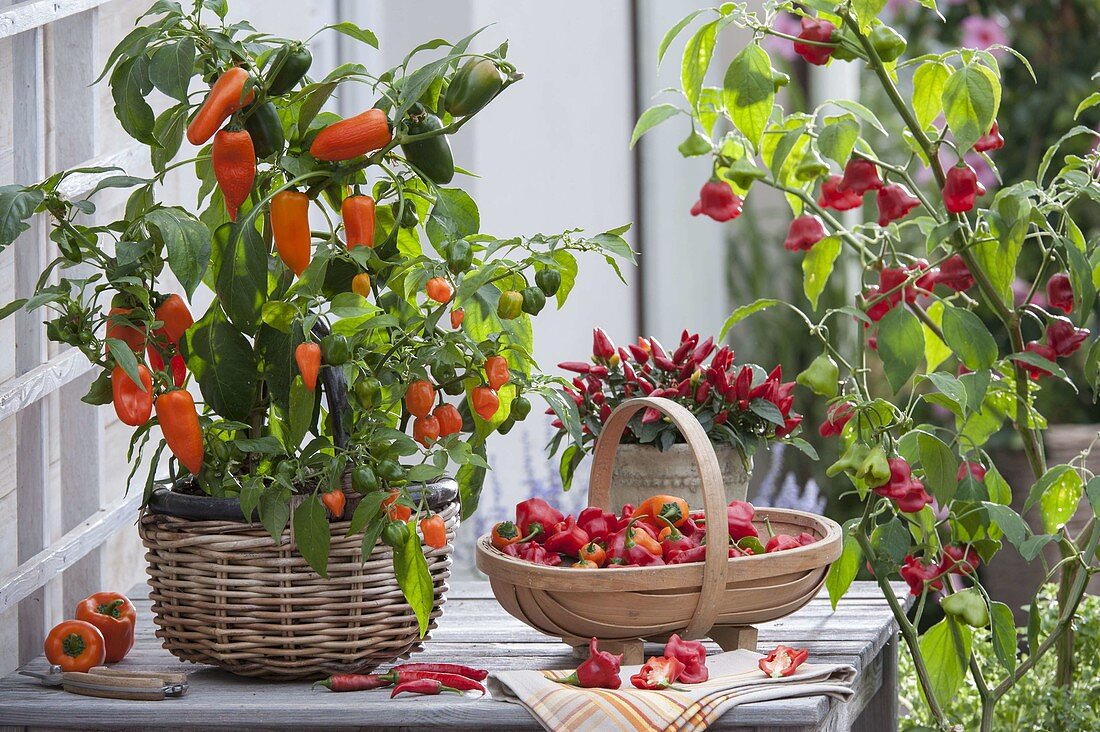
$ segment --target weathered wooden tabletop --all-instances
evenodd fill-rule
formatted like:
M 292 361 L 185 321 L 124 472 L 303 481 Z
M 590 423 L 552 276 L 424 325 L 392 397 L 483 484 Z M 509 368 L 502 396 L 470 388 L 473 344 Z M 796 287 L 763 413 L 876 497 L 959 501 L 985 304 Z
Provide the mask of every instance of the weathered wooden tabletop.
M 162 728 L 175 730 L 309 728 L 403 730 L 438 729 L 535 729 L 539 728 L 523 707 L 482 698 L 409 697 L 390 700 L 388 691 L 337 694 L 311 688 L 309 683 L 272 683 L 236 677 L 212 668 L 187 664 L 182 668 L 190 672 L 190 689 L 184 697 L 156 702 L 124 701 L 84 697 L 45 687 L 32 678 L 13 673 L 0 681 L 0 730 L 79 728 L 120 730 Z M 849 663 L 860 670 L 854 698 L 846 704 L 822 697 L 760 703 L 733 708 L 713 728 L 721 730 L 862 730 L 878 732 L 895 728 L 897 711 L 895 622 L 876 585 L 857 581 L 833 613 L 824 592 L 796 614 L 759 626 L 760 648 L 770 648 L 779 643 L 809 648 L 811 661 Z M 416 659 L 459 662 L 496 669 L 575 667 L 569 648 L 508 616 L 495 601 L 487 582 L 454 583 L 438 628 Z M 181 668 L 154 636 L 149 600 L 138 600 L 139 630 L 134 649 L 120 666 Z M 40 656 L 24 668 L 45 671 L 46 660 Z M 144 597 L 147 588 L 141 584 L 129 596 Z

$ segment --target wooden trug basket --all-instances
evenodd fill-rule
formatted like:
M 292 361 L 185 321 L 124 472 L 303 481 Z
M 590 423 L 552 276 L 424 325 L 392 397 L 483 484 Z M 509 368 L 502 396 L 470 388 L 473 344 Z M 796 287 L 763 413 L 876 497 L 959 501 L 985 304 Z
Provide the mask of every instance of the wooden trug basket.
M 841 555 L 842 535 L 839 525 L 828 518 L 792 509 L 758 508 L 755 523 L 765 537 L 765 517 L 775 533 L 811 533 L 819 539 L 812 545 L 765 555 L 728 558 L 727 507 L 718 462 L 706 433 L 690 411 L 669 399 L 647 397 L 625 401 L 609 417 L 594 452 L 589 488 L 589 504 L 613 511 L 611 476 L 615 452 L 630 417 L 648 406 L 665 413 L 683 434 L 699 466 L 709 537 L 705 562 L 667 566 L 587 569 L 539 566 L 507 555 L 492 546 L 489 535 L 478 539 L 476 565 L 489 577 L 496 599 L 508 613 L 543 633 L 562 638 L 579 657 L 586 652 L 589 639 L 596 636 L 602 649 L 624 654 L 624 664 L 643 662 L 643 640 L 662 642 L 674 632 L 686 638 L 710 637 L 725 650 L 756 647 L 756 630 L 751 624 L 770 621 L 793 613 L 815 596 L 823 584 L 830 564 Z

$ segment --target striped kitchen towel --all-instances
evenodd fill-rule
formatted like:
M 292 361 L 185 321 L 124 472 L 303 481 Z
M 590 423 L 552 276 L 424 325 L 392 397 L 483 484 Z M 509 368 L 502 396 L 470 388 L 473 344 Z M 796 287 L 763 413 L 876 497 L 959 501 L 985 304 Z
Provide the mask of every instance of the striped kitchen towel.
M 852 666 L 840 664 L 804 664 L 790 677 L 774 679 L 765 676 L 758 667 L 759 655 L 745 649 L 708 656 L 707 662 L 711 677 L 706 683 L 678 686 L 685 691 L 671 690 L 654 691 L 635 689 L 628 679 L 640 666 L 623 667 L 621 671 L 622 685 L 619 690 L 586 689 L 560 684 L 551 679 L 566 677 L 571 671 L 511 671 L 490 675 L 488 687 L 494 699 L 524 705 L 545 729 L 557 732 L 601 732 L 605 730 L 694 732 L 704 730 L 731 708 L 741 704 L 785 698 L 825 695 L 845 701 L 854 693 L 850 685 L 858 673 Z

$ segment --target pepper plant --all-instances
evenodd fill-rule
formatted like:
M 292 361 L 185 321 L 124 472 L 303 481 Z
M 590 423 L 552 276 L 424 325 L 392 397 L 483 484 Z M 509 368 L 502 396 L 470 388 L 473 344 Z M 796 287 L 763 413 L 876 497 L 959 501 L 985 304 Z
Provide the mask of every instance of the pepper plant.
M 486 467 L 484 441 L 527 416 L 530 394 L 543 395 L 579 435 L 576 407 L 559 396 L 555 379 L 537 374 L 532 357 L 532 319 L 552 297 L 560 308 L 575 284 L 579 254 L 593 252 L 611 263 L 634 256 L 618 229 L 589 237 L 578 232 L 501 239 L 481 232 L 477 204 L 451 181 L 458 175 L 448 140 L 522 76 L 506 58 L 507 44 L 486 53 L 470 49 L 476 33 L 457 43 L 433 40 L 412 50 L 398 66 L 378 73 L 354 62 L 313 78 L 308 44 L 256 31 L 248 22 L 226 23 L 226 0 L 196 0 L 191 8 L 159 0 L 110 54 L 105 69 L 118 120 L 129 135 L 150 148 L 151 177 L 105 168 L 62 171 L 35 185 L 0 187 L 0 249 L 12 243 L 35 213 L 49 213 L 59 254 L 45 269 L 33 297 L 11 303 L 0 312 L 45 311 L 49 339 L 80 349 L 100 371 L 84 402 L 114 405 L 121 420 L 135 427 L 129 456 L 136 470 L 143 456 L 150 459 L 145 491 L 164 481 L 183 491 L 239 497 L 245 516 L 256 515 L 277 542 L 292 520 L 298 548 L 316 571 L 326 573 L 332 520 L 344 515 L 348 480 L 357 495 L 348 535 L 362 534 L 365 557 L 380 539 L 392 547 L 398 580 L 424 631 L 432 605 L 432 587 L 420 540 L 436 549 L 447 542 L 442 525 L 411 489 L 457 470 L 464 516 L 474 511 Z M 197 210 L 158 201 L 158 189 L 170 172 L 187 166 L 200 181 Z M 372 108 L 345 119 L 323 109 L 335 92 L 361 84 L 378 100 Z M 89 225 L 95 197 L 108 189 L 130 189 L 122 219 Z M 62 193 L 66 179 L 78 173 L 100 177 L 88 199 L 68 200 Z M 377 48 L 373 32 L 344 21 L 325 28 Z M 174 278 L 187 298 L 214 296 L 196 321 L 181 294 L 168 294 Z M 202 397 L 198 407 L 186 387 L 193 381 Z
M 814 367 L 838 374 L 836 384 L 808 385 L 831 404 L 821 434 L 841 439 L 843 455 L 827 472 L 849 480 L 863 512 L 844 526 L 843 554 L 830 570 L 826 586 L 835 605 L 863 565 L 869 567 L 894 612 L 931 714 L 942 729 L 953 727 L 945 708 L 968 673 L 980 699 L 981 729 L 991 730 L 997 702 L 1049 652 L 1057 649 L 1060 685 L 1072 683 L 1074 617 L 1090 576 L 1100 570 L 1095 556 L 1100 538 L 1100 478 L 1088 472 L 1085 453 L 1066 464 L 1049 464 L 1041 441 L 1046 419 L 1035 407 L 1036 394 L 1055 380 L 1070 380 L 1057 361 L 1085 355 L 1086 383 L 1072 386 L 1096 391 L 1100 381 L 1100 343 L 1088 331 L 1100 282 L 1100 246 L 1085 238 L 1073 217 L 1100 202 L 1096 145 L 1088 155 L 1062 153 L 1063 142 L 1081 136 L 1100 137 L 1090 128 L 1078 125 L 1046 152 L 1032 180 L 1010 181 L 988 197 L 963 157 L 973 149 L 995 166 L 1001 93 L 1000 64 L 991 51 L 959 48 L 907 59 L 904 38 L 877 18 L 886 2 L 767 2 L 759 13 L 738 2 L 693 12 L 668 31 L 658 50 L 659 61 L 689 25 L 677 98 L 645 110 L 636 125 L 634 140 L 658 123 L 682 118 L 689 136 L 681 152 L 705 159 L 710 174 L 691 213 L 729 222 L 752 204 L 752 188 L 766 186 L 781 191 L 793 212 L 785 247 L 801 258 L 807 306 L 765 298 L 737 308 L 726 321 L 725 332 L 755 312 L 774 307 L 791 308 L 823 349 Z M 784 39 L 809 64 L 854 63 L 874 77 L 904 128 L 904 155 L 884 137 L 884 126 L 866 107 L 852 100 L 832 99 L 805 113 L 788 111 L 776 100 L 788 77 L 776 71 L 760 40 L 769 35 Z M 1009 607 L 988 597 L 976 572 L 1007 542 L 1033 562 L 1048 543 L 1059 547 L 1061 559 L 1048 572 L 1060 582 L 1055 602 L 1033 599 L 1028 627 L 1018 633 Z M 1019 435 L 1033 476 L 1025 510 L 1037 505 L 1043 529 L 1037 533 L 1010 507 L 1012 492 L 983 445 L 1006 424 Z M 818 312 L 818 297 L 840 263 L 850 261 L 863 275 L 850 305 Z M 749 30 L 753 38 L 732 59 L 718 88 L 704 83 L 718 37 L 729 25 Z M 1043 263 L 1022 297 L 1012 295 L 1018 260 L 1026 249 Z M 1065 528 L 1085 494 L 1094 513 L 1077 536 Z M 908 614 L 889 583 L 899 576 L 908 584 L 916 605 Z M 800 17 L 798 36 L 771 27 L 781 11 Z M 939 190 L 930 196 L 913 182 L 920 168 L 929 168 Z M 1077 113 L 1100 103 L 1100 92 L 1082 100 Z M 925 614 L 937 604 L 943 619 L 931 624 Z M 998 659 L 996 669 L 975 662 L 975 656 Z M 935 0 L 922 0 L 927 12 L 935 14 Z M 951 416 L 937 420 L 932 406 Z

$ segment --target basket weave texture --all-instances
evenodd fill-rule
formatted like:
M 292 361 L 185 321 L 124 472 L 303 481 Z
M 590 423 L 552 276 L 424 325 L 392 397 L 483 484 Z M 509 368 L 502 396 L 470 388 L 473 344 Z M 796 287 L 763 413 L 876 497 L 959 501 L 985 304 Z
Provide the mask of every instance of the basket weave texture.
M 322 678 L 334 673 L 363 673 L 419 650 L 422 641 L 415 613 L 405 601 L 392 569 L 392 549 L 378 541 L 365 564 L 362 560 L 361 535 L 346 537 L 348 521 L 333 522 L 327 579 L 318 575 L 299 554 L 288 526 L 278 546 L 262 527 L 231 521 L 198 521 L 148 513 L 141 517 L 139 529 L 146 553 L 156 634 L 164 648 L 180 659 L 216 666 L 238 675 L 283 680 Z M 448 542 L 443 549 L 425 548 L 435 596 L 429 631 L 442 613 L 450 570 L 454 535 L 459 522 L 459 507 L 454 501 L 438 512 L 446 522 Z

